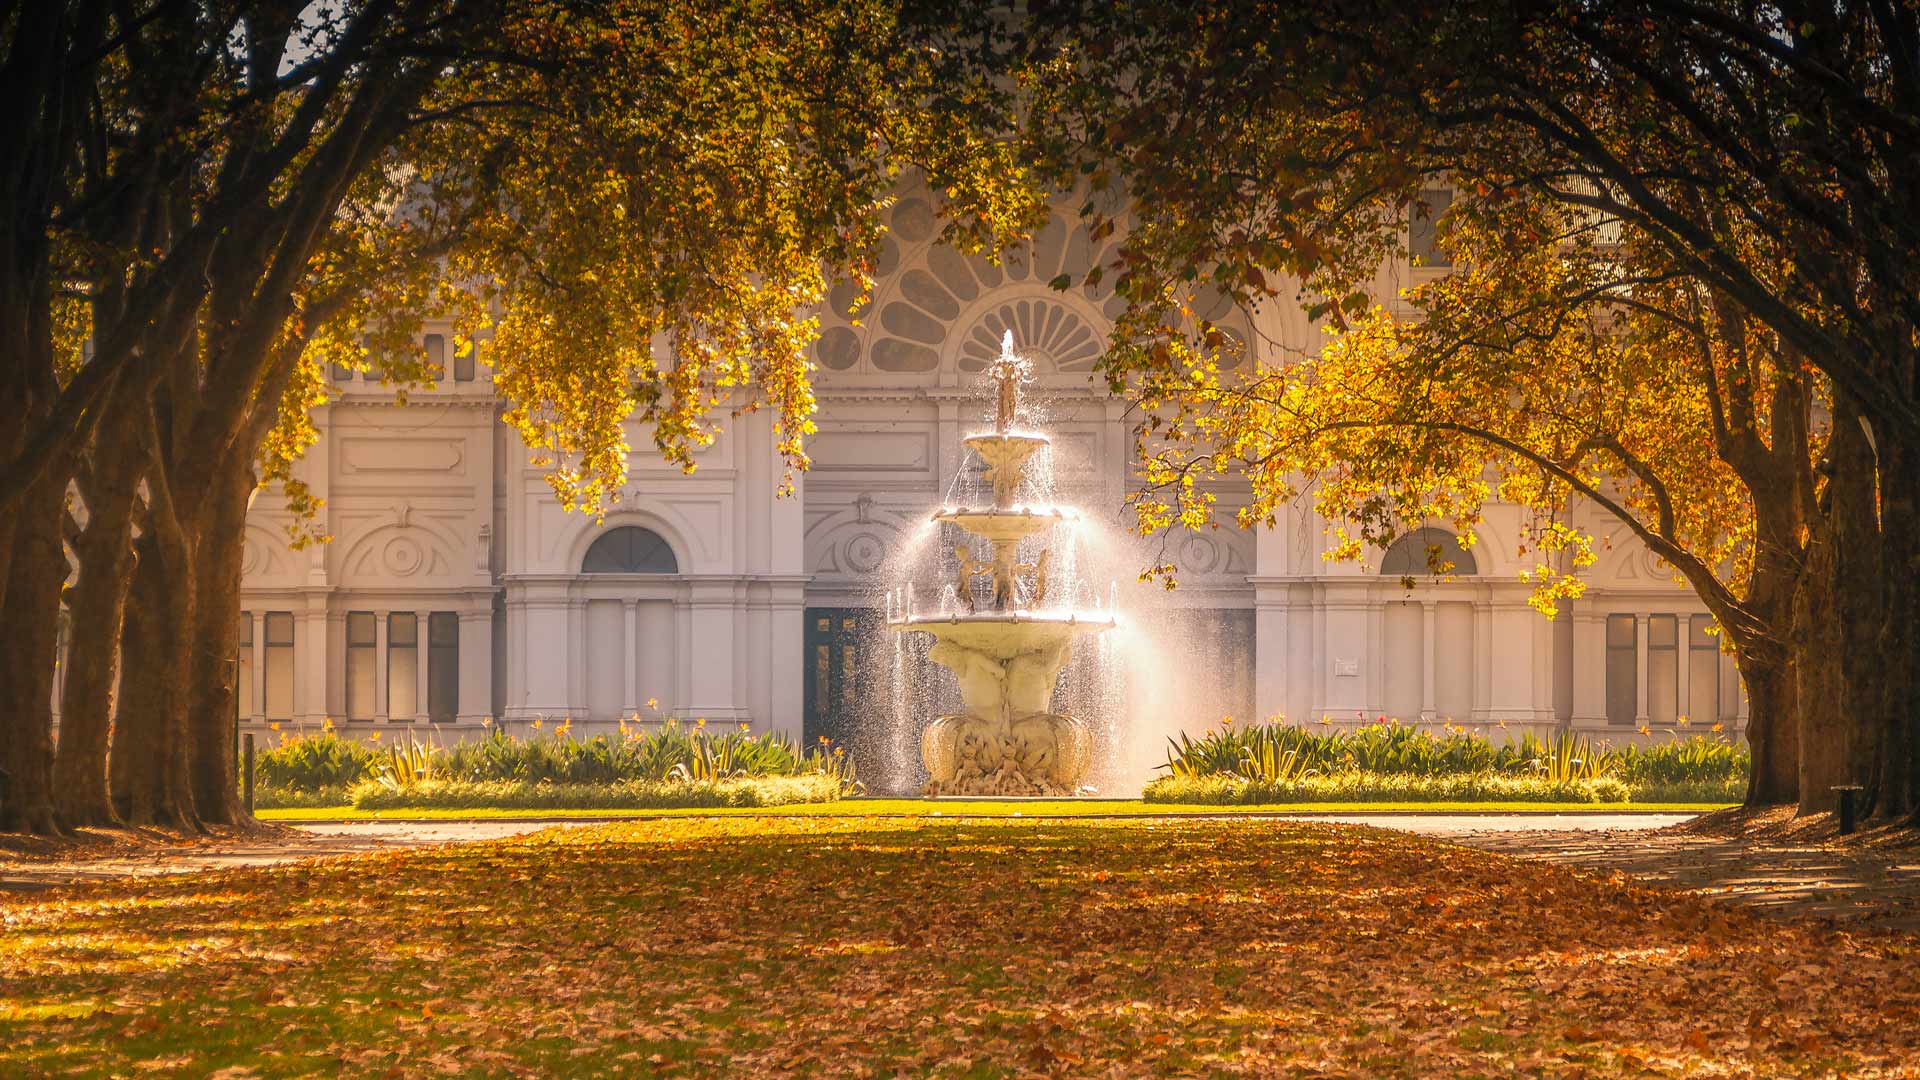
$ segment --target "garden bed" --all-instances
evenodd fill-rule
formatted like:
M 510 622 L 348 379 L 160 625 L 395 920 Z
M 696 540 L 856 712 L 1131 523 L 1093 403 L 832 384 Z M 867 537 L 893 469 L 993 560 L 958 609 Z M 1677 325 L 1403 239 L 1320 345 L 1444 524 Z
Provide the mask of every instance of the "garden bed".
M 362 811 L 394 810 L 748 808 L 827 802 L 862 790 L 850 761 L 841 751 L 823 746 L 803 751 L 778 734 L 707 730 L 705 723 L 683 726 L 671 720 L 655 725 L 624 725 L 620 735 L 574 740 L 566 724 L 524 740 L 495 731 L 484 739 L 445 746 L 408 740 L 400 745 L 378 745 L 378 732 L 368 732 L 364 743 L 328 727 L 315 736 L 287 736 L 258 759 L 254 806 L 265 811 L 347 807 Z
M 1601 804 L 1614 805 L 1695 803 L 1721 805 L 1739 800 L 1744 793 L 1745 781 L 1703 781 L 1690 784 L 1632 785 L 1611 777 L 1562 780 L 1492 774 L 1429 776 L 1349 772 L 1278 780 L 1257 780 L 1231 774 L 1159 778 L 1147 785 L 1143 794 L 1147 803 L 1216 805 L 1378 803 L 1478 803 Z

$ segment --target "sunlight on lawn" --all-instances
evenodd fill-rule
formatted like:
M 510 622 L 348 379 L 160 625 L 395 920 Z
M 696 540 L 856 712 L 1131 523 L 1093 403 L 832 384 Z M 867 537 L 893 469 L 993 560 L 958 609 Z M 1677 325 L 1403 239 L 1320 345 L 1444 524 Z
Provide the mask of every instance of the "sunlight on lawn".
M 901 1074 L 943 1076 L 1163 1074 L 1469 1075 L 1532 1071 L 1594 1075 L 1892 1074 L 1920 1056 L 1920 948 L 1912 939 L 1781 922 L 1573 871 L 1386 832 L 1272 821 L 940 821 L 769 817 L 628 823 L 546 832 L 496 842 L 88 888 L 0 902 L 0 1073 L 280 1076 Z

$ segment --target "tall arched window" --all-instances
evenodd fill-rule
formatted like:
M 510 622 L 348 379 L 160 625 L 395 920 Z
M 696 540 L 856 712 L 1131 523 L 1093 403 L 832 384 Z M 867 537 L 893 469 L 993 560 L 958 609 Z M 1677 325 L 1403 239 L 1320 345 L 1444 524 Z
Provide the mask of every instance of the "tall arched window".
M 596 539 L 585 554 L 581 569 L 582 573 L 678 573 L 677 560 L 671 548 L 663 538 L 651 530 L 636 525 L 613 528 Z
M 1432 573 L 1436 567 L 1449 574 L 1466 576 L 1477 574 L 1477 564 L 1472 554 L 1466 550 L 1452 533 L 1440 528 L 1422 527 L 1397 539 L 1387 550 L 1381 563 L 1381 574 L 1395 576 L 1416 576 Z M 1433 548 L 1438 548 L 1438 556 L 1430 561 Z

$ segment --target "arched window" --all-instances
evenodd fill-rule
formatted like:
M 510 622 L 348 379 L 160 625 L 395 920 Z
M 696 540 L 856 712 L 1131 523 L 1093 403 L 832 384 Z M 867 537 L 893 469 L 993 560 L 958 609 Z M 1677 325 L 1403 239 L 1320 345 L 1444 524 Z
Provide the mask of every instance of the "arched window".
M 1466 576 L 1477 574 L 1477 564 L 1472 554 L 1463 547 L 1452 533 L 1440 528 L 1423 527 L 1400 537 L 1386 551 L 1381 566 L 1381 574 L 1402 577 L 1430 574 L 1437 567 L 1447 574 Z M 1439 548 L 1437 558 L 1430 560 L 1432 548 Z
M 581 569 L 582 573 L 678 573 L 677 559 L 668 543 L 656 533 L 643 527 L 627 526 L 611 529 L 596 539 L 585 554 Z

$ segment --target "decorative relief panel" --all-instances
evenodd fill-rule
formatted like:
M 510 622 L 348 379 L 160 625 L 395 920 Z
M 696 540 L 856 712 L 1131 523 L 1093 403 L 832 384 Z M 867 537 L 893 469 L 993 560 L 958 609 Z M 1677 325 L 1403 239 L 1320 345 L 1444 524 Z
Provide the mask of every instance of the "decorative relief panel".
M 827 428 L 809 440 L 808 450 L 813 462 L 810 471 L 817 473 L 852 472 L 925 472 L 932 468 L 933 454 L 932 446 L 933 432 L 926 430 L 866 431 Z
M 385 472 L 465 473 L 463 467 L 466 451 L 464 440 L 396 438 L 342 435 L 340 451 L 342 473 Z

